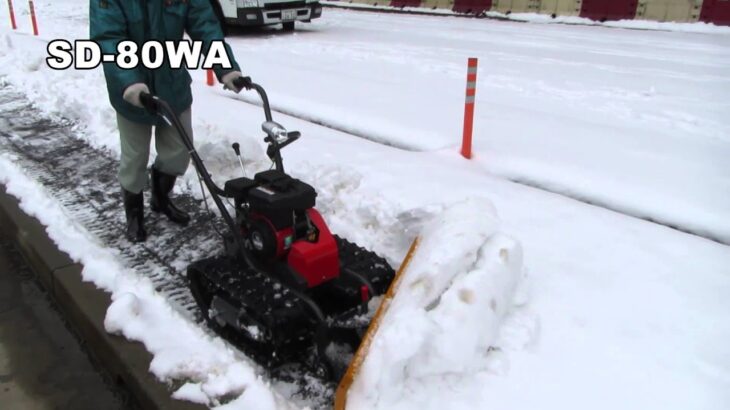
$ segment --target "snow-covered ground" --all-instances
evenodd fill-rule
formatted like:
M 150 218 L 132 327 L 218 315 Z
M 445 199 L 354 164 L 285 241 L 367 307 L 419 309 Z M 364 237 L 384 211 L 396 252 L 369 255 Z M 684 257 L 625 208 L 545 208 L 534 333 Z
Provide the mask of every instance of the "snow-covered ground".
M 730 401 L 730 320 L 730 247 L 552 193 L 504 180 L 505 176 L 672 224 L 730 242 L 730 130 L 727 68 L 730 64 L 730 36 L 502 22 L 325 10 L 325 17 L 290 36 L 267 30 L 235 34 L 230 40 L 243 69 L 268 89 L 273 106 L 368 137 L 360 138 L 284 115 L 275 116 L 286 126 L 302 131 L 305 137 L 284 151 L 288 169 L 318 187 L 321 207 L 333 230 L 398 262 L 412 238 L 437 216 L 472 203 L 463 216 L 480 241 L 501 241 L 503 233 L 519 241 L 529 273 L 530 297 L 523 288 L 512 302 L 526 303 L 495 318 L 484 316 L 487 329 L 498 321 L 494 335 L 482 334 L 472 346 L 500 347 L 449 373 L 403 365 L 430 352 L 446 354 L 422 340 L 405 353 L 375 381 L 379 394 L 359 397 L 352 408 L 511 408 L 615 409 L 620 408 L 724 409 Z M 26 92 L 42 111 L 63 115 L 87 125 L 82 135 L 94 144 L 118 152 L 118 142 L 101 72 L 57 72 L 44 67 L 45 42 L 4 30 L 0 39 L 0 77 Z M 252 169 L 264 165 L 258 128 L 262 115 L 258 107 L 234 100 L 256 100 L 204 86 L 199 72 L 194 83 L 196 138 L 200 151 L 219 178 L 237 174 L 229 143 L 239 139 Z M 36 2 L 43 39 L 87 37 L 85 1 Z M 474 161 L 468 163 L 455 154 L 460 135 L 466 57 L 480 57 Z M 454 323 L 441 319 L 420 334 L 445 335 Z M 485 221 L 469 223 L 475 204 L 483 204 Z M 419 317 L 422 325 L 444 313 L 436 309 Z M 404 375 L 401 383 L 385 384 L 395 369 Z M 133 299 L 124 296 L 120 309 L 135 310 Z M 248 373 L 245 380 L 257 388 L 269 388 Z M 485 284 L 487 295 L 510 295 L 511 285 L 501 294 Z M 201 383 L 182 392 L 199 397 Z M 228 386 L 209 390 L 213 398 Z M 444 237 L 446 248 L 457 241 Z
M 696 33 L 723 33 L 730 34 L 730 26 L 719 26 L 712 23 L 694 22 L 681 23 L 669 21 L 665 22 L 637 19 L 599 21 L 577 16 L 557 16 L 553 17 L 549 14 L 521 12 L 504 13 L 497 11 L 486 11 L 483 16 L 496 19 L 543 24 L 556 24 L 587 25 L 617 28 L 623 28 L 643 30 L 657 30 Z M 444 8 L 408 7 L 396 8 L 386 5 L 372 5 L 347 1 L 329 0 L 324 0 L 320 2 L 330 7 L 359 10 L 379 10 L 391 12 L 395 11 L 407 13 L 474 18 L 474 15 L 467 15 Z
M 246 72 L 270 87 L 274 104 L 409 149 L 454 151 L 460 144 L 467 57 L 480 59 L 475 118 L 475 163 L 492 173 L 543 187 L 635 215 L 659 221 L 730 243 L 730 166 L 730 122 L 725 114 L 730 110 L 730 76 L 730 33 L 704 34 L 628 30 L 586 26 L 539 25 L 466 19 L 348 12 L 329 10 L 323 20 L 291 36 L 269 34 L 232 37 L 231 42 Z

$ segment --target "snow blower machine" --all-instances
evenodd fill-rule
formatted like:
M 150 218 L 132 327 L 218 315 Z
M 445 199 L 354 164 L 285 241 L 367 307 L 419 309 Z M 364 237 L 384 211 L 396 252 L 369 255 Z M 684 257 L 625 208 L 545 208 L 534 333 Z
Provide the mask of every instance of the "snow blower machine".
M 246 77 L 236 79 L 236 87 L 256 90 L 262 100 L 265 119 L 261 129 L 266 133 L 267 153 L 274 168 L 257 173 L 252 180 L 244 176 L 226 181 L 222 189 L 214 183 L 192 142 L 168 104 L 157 96 L 145 93 L 141 99 L 145 107 L 177 130 L 188 150 L 197 173 L 209 192 L 227 228 L 221 233 L 224 250 L 221 254 L 194 262 L 187 269 L 190 289 L 209 327 L 269 369 L 295 362 L 304 364 L 325 380 L 336 381 L 342 376 L 369 323 L 367 306 L 370 299 L 385 293 L 395 274 L 385 259 L 331 233 L 324 219 L 314 207 L 317 194 L 313 187 L 285 173 L 281 150 L 299 139 L 300 132 L 289 131 L 273 120 L 266 91 Z M 239 146 L 233 143 L 233 148 L 243 169 Z M 224 205 L 232 200 L 234 213 Z

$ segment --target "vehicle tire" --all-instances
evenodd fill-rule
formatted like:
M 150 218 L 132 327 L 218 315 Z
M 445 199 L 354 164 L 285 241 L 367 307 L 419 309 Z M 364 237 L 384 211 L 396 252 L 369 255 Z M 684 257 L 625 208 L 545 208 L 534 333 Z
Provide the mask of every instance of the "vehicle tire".
M 228 35 L 227 25 L 226 25 L 222 7 L 219 2 L 219 0 L 210 0 L 211 5 L 213 9 L 215 15 L 219 23 L 224 36 Z
M 282 23 L 284 32 L 285 31 L 293 31 L 295 27 L 295 22 L 293 21 L 289 22 L 286 22 Z

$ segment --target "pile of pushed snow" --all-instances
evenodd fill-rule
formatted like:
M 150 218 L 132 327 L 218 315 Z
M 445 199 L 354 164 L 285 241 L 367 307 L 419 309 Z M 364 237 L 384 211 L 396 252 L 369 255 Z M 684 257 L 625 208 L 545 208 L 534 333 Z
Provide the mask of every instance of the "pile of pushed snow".
M 450 206 L 435 215 L 423 226 L 420 244 L 393 300 L 374 339 L 360 372 L 348 395 L 348 409 L 397 409 L 454 408 L 451 396 L 442 390 L 444 380 L 470 379 L 475 373 L 490 370 L 490 355 L 502 348 L 500 335 L 506 317 L 526 301 L 522 291 L 517 289 L 525 274 L 520 243 L 499 232 L 499 221 L 492 205 L 488 200 L 471 199 Z

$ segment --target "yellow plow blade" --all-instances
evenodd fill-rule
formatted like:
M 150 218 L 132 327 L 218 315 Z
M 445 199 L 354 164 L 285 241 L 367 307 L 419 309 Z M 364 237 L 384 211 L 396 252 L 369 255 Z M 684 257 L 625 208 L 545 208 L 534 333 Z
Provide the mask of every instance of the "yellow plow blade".
M 346 410 L 348 392 L 358 374 L 375 336 L 378 330 L 383 317 L 388 310 L 392 301 L 400 286 L 400 282 L 414 255 L 419 243 L 419 237 L 416 237 L 412 243 L 392 282 L 382 300 L 347 370 L 340 382 L 336 391 L 335 397 L 334 410 Z

